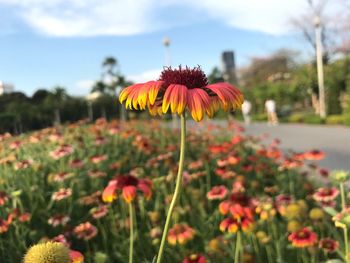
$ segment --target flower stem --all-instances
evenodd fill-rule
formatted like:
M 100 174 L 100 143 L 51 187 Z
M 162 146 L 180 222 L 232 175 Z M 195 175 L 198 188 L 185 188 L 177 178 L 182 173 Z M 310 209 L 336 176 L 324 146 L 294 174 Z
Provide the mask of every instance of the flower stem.
M 163 231 L 162 237 L 158 254 L 156 263 L 160 263 L 161 261 L 164 249 L 165 241 L 167 237 L 168 232 L 173 211 L 181 191 L 183 172 L 184 164 L 185 150 L 186 124 L 185 113 L 180 114 L 181 128 L 181 134 L 180 151 L 180 155 L 178 172 L 176 181 L 176 185 L 170 206 L 167 215 L 165 225 Z
M 237 233 L 236 241 L 235 252 L 235 254 L 234 263 L 238 263 L 240 262 L 239 260 L 240 256 L 241 244 L 241 234 L 239 230 Z
M 133 261 L 133 254 L 134 236 L 134 211 L 132 202 L 130 202 L 129 205 L 129 210 L 130 224 L 129 229 L 130 227 L 130 244 L 129 251 L 129 263 L 132 263 Z
M 348 236 L 348 230 L 346 226 L 345 228 L 343 228 L 344 243 L 345 247 L 345 261 L 348 262 L 349 262 L 349 253 Z M 341 202 L 342 210 L 344 211 L 346 207 L 345 191 L 344 187 L 344 183 L 342 181 L 340 184 Z

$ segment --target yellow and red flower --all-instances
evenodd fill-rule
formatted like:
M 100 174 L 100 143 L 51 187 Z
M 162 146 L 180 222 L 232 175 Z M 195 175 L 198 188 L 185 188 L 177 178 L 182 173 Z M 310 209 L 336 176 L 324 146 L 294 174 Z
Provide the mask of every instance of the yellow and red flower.
M 288 240 L 291 242 L 294 247 L 301 248 L 309 247 L 313 246 L 318 242 L 318 238 L 316 233 L 312 231 L 308 228 L 304 228 L 292 233 L 288 236 Z
M 144 83 L 135 84 L 124 89 L 121 93 L 119 98 L 121 103 L 125 102 L 126 108 L 140 110 L 144 110 L 147 108 L 152 115 L 165 114 L 170 109 L 172 113 L 182 114 L 187 108 L 195 121 L 201 121 L 206 113 L 211 118 L 215 112 L 221 108 L 227 111 L 228 110 L 240 108 L 243 102 L 243 96 L 237 88 L 227 83 L 218 83 L 208 85 L 208 81 L 206 76 L 199 66 L 192 69 L 187 67 L 183 69 L 180 65 L 179 69 L 165 68 L 161 74 L 159 80 L 155 81 L 151 81 Z
M 189 241 L 193 239 L 195 234 L 195 230 L 184 223 L 178 223 L 180 224 L 176 224 L 169 230 L 167 239 L 169 243 L 169 244 L 174 245 L 178 244 L 182 245 Z
M 228 218 L 225 219 L 221 222 L 219 227 L 222 232 L 228 231 L 230 233 L 235 233 L 240 229 L 242 229 L 242 231 L 247 232 L 251 230 L 254 224 L 254 221 L 252 209 L 248 207 L 243 207 L 237 204 L 230 207 L 230 212 L 232 216 Z
M 226 200 L 225 200 L 219 204 L 219 210 L 221 214 L 226 215 L 230 210 L 238 205 L 242 207 L 254 208 L 255 207 L 254 200 L 253 200 L 244 194 L 239 192 L 238 193 L 234 193 Z
M 114 201 L 117 197 L 117 191 L 120 190 L 122 191 L 122 195 L 125 201 L 129 203 L 133 201 L 137 194 L 137 190 L 139 190 L 145 195 L 146 199 L 150 199 L 152 195 L 152 182 L 147 179 L 140 179 L 130 175 L 125 176 L 118 176 L 114 179 L 110 181 L 107 187 L 103 190 L 102 198 L 104 202 L 110 202 Z
M 84 262 L 84 258 L 83 254 L 78 251 L 72 250 L 71 249 L 69 253 L 70 255 L 71 263 L 82 263 Z
M 183 263 L 205 263 L 207 262 L 204 256 L 200 254 L 192 254 L 190 255 L 183 260 Z

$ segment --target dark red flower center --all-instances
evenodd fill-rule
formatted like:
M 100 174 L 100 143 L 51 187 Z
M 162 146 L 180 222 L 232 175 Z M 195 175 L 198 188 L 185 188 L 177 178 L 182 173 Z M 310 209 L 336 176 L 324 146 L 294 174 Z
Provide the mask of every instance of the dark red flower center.
M 178 69 L 174 69 L 170 67 L 166 67 L 162 72 L 159 80 L 164 82 L 164 86 L 167 87 L 172 84 L 178 84 L 183 85 L 190 89 L 196 88 L 200 88 L 204 87 L 208 85 L 208 80 L 205 74 L 199 66 L 192 69 L 188 67 L 182 68 L 180 65 Z

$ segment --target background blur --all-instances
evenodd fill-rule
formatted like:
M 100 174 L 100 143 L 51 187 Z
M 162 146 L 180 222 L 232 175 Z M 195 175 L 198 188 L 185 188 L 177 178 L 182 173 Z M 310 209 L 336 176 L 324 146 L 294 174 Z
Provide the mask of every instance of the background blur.
M 265 101 L 270 98 L 276 101 L 278 115 L 282 122 L 293 122 L 339 124 L 350 124 L 350 0 L 297 0 L 291 1 L 269 0 L 264 1 L 212 0 L 195 1 L 181 0 L 69 0 L 0 0 L 0 132 L 18 133 L 86 118 L 95 119 L 102 117 L 109 119 L 123 116 L 116 98 L 121 89 L 131 83 L 156 79 L 163 67 L 183 65 L 194 66 L 200 65 L 208 75 L 210 82 L 228 81 L 240 88 L 252 105 L 253 121 L 265 120 Z M 319 85 L 324 86 L 326 117 L 320 115 Z M 317 49 L 321 53 L 323 80 L 321 85 L 317 73 Z M 129 115 L 129 118 L 145 118 L 147 114 Z M 219 112 L 218 118 L 225 116 Z

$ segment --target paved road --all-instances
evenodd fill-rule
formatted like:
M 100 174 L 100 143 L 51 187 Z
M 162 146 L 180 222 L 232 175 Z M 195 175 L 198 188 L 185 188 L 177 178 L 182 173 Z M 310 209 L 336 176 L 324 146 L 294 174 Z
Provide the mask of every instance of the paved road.
M 305 125 L 301 124 L 282 124 L 278 126 L 270 127 L 263 123 L 255 123 L 245 128 L 247 133 L 247 134 L 256 135 L 268 134 L 270 139 L 279 138 L 281 141 L 281 148 L 285 150 L 292 149 L 296 151 L 300 151 L 314 149 L 324 150 L 327 155 L 325 159 L 319 162 L 320 166 L 332 169 L 341 169 L 350 170 L 350 128 L 347 127 L 333 126 Z

